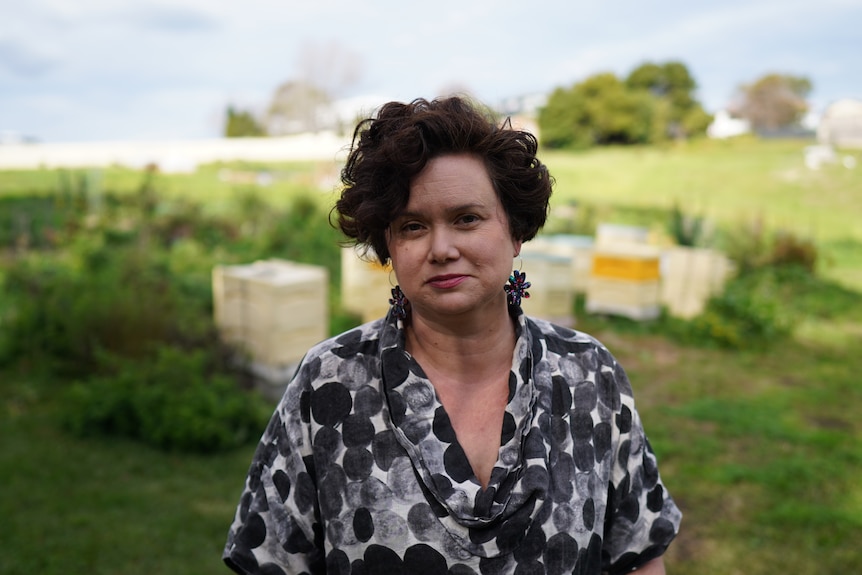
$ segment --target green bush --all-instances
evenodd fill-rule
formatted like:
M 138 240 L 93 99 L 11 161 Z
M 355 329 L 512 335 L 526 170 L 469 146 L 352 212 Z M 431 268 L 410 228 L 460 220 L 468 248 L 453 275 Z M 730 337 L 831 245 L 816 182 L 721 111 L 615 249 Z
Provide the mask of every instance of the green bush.
M 259 435 L 271 412 L 271 407 L 260 397 L 240 388 L 236 379 L 219 370 L 217 359 L 209 356 L 204 350 L 188 350 L 160 347 L 152 359 L 133 360 L 112 356 L 101 356 L 102 362 L 111 366 L 110 373 L 76 383 L 66 392 L 62 407 L 62 420 L 67 429 L 80 436 L 96 435 L 125 436 L 168 450 L 200 452 L 213 452 L 247 444 Z
M 742 273 L 765 267 L 786 266 L 795 266 L 804 268 L 809 273 L 815 273 L 818 256 L 818 248 L 814 242 L 791 231 L 781 230 L 768 233 L 762 218 L 755 218 L 749 222 L 738 226 L 724 235 L 720 241 L 721 247 Z
M 761 349 L 787 338 L 800 317 L 781 297 L 781 280 L 773 268 L 765 268 L 758 272 L 752 272 L 729 281 L 723 293 L 709 300 L 704 312 L 685 324 L 680 331 L 687 339 L 733 349 L 752 348 Z
M 7 359 L 19 357 L 49 357 L 59 362 L 67 372 L 83 373 L 92 369 L 95 350 L 101 348 L 120 355 L 139 357 L 147 354 L 154 343 L 202 341 L 212 337 L 214 328 L 208 312 L 209 300 L 198 301 L 181 292 L 173 280 L 163 254 L 134 246 L 122 248 L 79 243 L 63 258 L 40 254 L 21 259 L 7 271 L 4 292 L 15 301 L 14 311 L 4 323 L 5 342 L 4 353 Z

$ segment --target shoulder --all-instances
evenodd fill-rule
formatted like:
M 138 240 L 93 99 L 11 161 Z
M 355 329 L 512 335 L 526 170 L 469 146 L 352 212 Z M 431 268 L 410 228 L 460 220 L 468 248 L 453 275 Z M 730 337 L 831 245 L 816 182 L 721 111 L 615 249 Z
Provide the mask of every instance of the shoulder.
M 386 324 L 382 318 L 361 325 L 322 341 L 309 349 L 306 357 L 317 357 L 328 354 L 334 354 L 345 359 L 356 354 L 367 354 L 378 350 L 381 334 Z
M 538 372 L 560 377 L 570 386 L 580 386 L 592 389 L 598 394 L 615 399 L 608 404 L 615 406 L 619 406 L 621 396 L 633 396 L 631 386 L 624 369 L 607 347 L 595 337 L 584 332 L 554 324 L 548 321 L 536 318 L 527 318 L 526 325 L 532 341 L 532 356 L 539 365 Z
M 526 317 L 526 324 L 532 339 L 545 342 L 549 350 L 563 354 L 572 352 L 577 353 L 592 351 L 610 355 L 608 349 L 595 337 L 585 332 L 555 324 L 549 321 L 540 318 Z
M 386 328 L 384 320 L 376 320 L 359 326 L 327 339 L 311 347 L 304 356 L 294 376 L 294 383 L 300 383 L 303 387 L 314 386 L 319 382 L 330 381 L 349 368 L 351 364 L 360 363 L 367 368 L 379 361 L 381 336 Z

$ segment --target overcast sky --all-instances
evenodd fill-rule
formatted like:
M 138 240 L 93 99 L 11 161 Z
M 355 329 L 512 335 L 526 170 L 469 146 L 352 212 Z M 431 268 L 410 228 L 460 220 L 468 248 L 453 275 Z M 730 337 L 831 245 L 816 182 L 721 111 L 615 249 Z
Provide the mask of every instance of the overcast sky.
M 738 85 L 773 71 L 807 76 L 813 83 L 812 104 L 817 111 L 838 98 L 862 96 L 862 0 L 757 0 L 687 1 L 599 0 L 438 0 L 429 3 L 400 0 L 162 0 L 0 0 L 0 130 L 46 141 L 137 139 L 181 139 L 219 136 L 227 104 L 262 110 L 280 82 L 305 76 L 310 61 L 324 62 L 328 50 L 336 53 L 335 66 L 317 65 L 318 78 L 339 88 L 341 97 L 362 97 L 374 102 L 430 97 L 453 87 L 464 88 L 491 105 L 510 96 L 548 92 L 559 86 L 568 87 L 596 72 L 611 71 L 623 76 L 644 61 L 684 61 L 699 84 L 699 98 L 710 112 L 726 105 Z

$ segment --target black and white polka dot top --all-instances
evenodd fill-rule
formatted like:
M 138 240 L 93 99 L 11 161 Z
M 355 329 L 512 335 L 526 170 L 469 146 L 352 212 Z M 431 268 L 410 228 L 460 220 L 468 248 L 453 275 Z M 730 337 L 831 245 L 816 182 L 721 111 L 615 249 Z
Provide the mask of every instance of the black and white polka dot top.
M 498 459 L 487 488 L 482 490 L 458 441 L 444 409 L 421 368 L 404 349 L 401 323 L 390 315 L 323 342 L 308 352 L 277 408 L 257 448 L 224 552 L 225 563 L 240 574 L 427 574 L 476 575 L 628 572 L 663 553 L 677 532 L 682 515 L 661 482 L 654 455 L 641 426 L 626 374 L 607 349 L 589 335 L 526 317 L 519 308 L 512 307 L 519 329 L 509 380 L 509 399 L 501 432 Z

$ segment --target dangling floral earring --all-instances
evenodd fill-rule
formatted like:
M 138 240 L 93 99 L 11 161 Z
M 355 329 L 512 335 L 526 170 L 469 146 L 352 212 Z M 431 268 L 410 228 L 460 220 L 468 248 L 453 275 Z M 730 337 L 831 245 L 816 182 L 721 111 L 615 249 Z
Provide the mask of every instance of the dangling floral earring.
M 509 278 L 508 282 L 504 287 L 509 305 L 520 306 L 522 298 L 529 298 L 530 294 L 526 290 L 531 287 L 531 282 L 525 280 L 525 272 L 520 272 L 517 268 Z
M 407 311 L 406 309 L 409 302 L 400 287 L 397 285 L 391 289 L 392 298 L 389 299 L 389 304 L 393 306 L 393 314 L 398 319 L 404 320 L 407 316 Z

